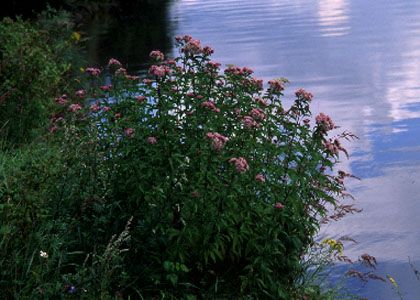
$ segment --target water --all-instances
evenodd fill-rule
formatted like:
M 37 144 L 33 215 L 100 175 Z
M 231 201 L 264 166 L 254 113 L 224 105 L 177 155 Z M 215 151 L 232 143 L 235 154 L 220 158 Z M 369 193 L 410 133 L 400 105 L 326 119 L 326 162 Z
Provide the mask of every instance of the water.
M 293 1 L 271 0 L 262 1 L 254 0 L 174 0 L 169 9 L 171 32 L 175 34 L 189 34 L 216 49 L 214 59 L 224 64 L 233 64 L 252 67 L 257 77 L 267 80 L 278 77 L 287 77 L 291 82 L 289 94 L 299 87 L 303 87 L 316 95 L 313 105 L 315 112 L 326 112 L 345 129 L 353 132 L 361 138 L 347 145 L 352 158 L 342 163 L 343 168 L 362 178 L 360 182 L 349 182 L 349 189 L 356 198 L 357 205 L 364 212 L 346 218 L 325 228 L 322 234 L 334 237 L 349 235 L 360 243 L 347 245 L 345 253 L 354 259 L 366 252 L 378 258 L 378 275 L 390 274 L 397 280 L 405 299 L 420 299 L 420 283 L 410 267 L 408 257 L 420 269 L 420 181 L 417 177 L 420 173 L 420 1 L 416 0 L 297 0 Z M 351 288 L 360 295 L 372 299 L 398 299 L 388 283 L 374 282 L 363 285 L 356 281 L 351 281 Z
M 349 190 L 355 196 L 357 205 L 363 212 L 346 218 L 323 229 L 322 235 L 337 238 L 346 234 L 357 240 L 357 244 L 346 244 L 346 254 L 354 259 L 366 252 L 378 259 L 377 274 L 384 276 L 389 274 L 397 280 L 405 299 L 420 299 L 420 284 L 409 264 L 409 259 L 420 269 L 420 181 L 417 177 L 420 173 L 420 2 L 416 0 L 265 0 L 173 0 L 144 25 L 140 18 L 123 18 L 117 21 L 99 21 L 88 31 L 93 37 L 88 53 L 91 62 L 104 64 L 109 57 L 115 57 L 131 64 L 132 69 L 140 69 L 149 50 L 161 48 L 175 55 L 167 41 L 169 36 L 189 34 L 216 49 L 214 59 L 222 63 L 252 67 L 257 77 L 267 80 L 286 76 L 291 82 L 286 96 L 290 98 L 296 88 L 303 87 L 316 95 L 313 104 L 314 113 L 327 112 L 341 127 L 358 135 L 360 139 L 347 145 L 351 158 L 342 162 L 340 167 L 362 178 L 360 182 L 348 181 Z M 352 279 L 348 286 L 359 295 L 371 299 L 399 299 L 388 284 L 374 281 L 364 284 Z M 337 270 L 343 274 L 350 266 L 341 266 Z

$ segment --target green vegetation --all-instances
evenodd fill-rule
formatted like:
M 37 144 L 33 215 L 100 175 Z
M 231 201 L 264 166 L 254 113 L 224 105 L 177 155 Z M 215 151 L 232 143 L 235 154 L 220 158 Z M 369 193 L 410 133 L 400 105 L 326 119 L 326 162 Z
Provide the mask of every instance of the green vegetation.
M 28 142 L 40 134 L 38 130 L 45 127 L 53 104 L 53 98 L 65 85 L 72 67 L 72 63 L 78 61 L 76 46 L 77 42 L 71 32 L 72 25 L 67 14 L 63 13 L 59 14 L 50 11 L 41 15 L 38 21 L 33 23 L 19 19 L 13 20 L 6 17 L 0 24 L 0 134 L 2 141 L 9 146 L 13 146 Z
M 2 110 L 0 116 L 2 140 L 6 145 L 0 153 L 0 288 L 2 298 L 41 299 L 253 299 L 333 299 L 332 291 L 324 294 L 315 281 L 306 281 L 309 266 L 304 263 L 304 257 L 315 244 L 314 239 L 322 218 L 327 218 L 327 206 L 340 209 L 338 199 L 345 196 L 343 180 L 350 175 L 344 172 L 334 173 L 334 167 L 344 150 L 339 139 L 353 137 L 346 132 L 332 139 L 327 134 L 337 126 L 323 113 L 311 120 L 310 104 L 313 96 L 300 88 L 291 107 L 285 108 L 282 100 L 286 79 L 271 80 L 265 90 L 261 81 L 252 77 L 252 69 L 230 66 L 221 74 L 220 65 L 211 60 L 212 49 L 187 36 L 176 38 L 181 55 L 174 60 L 166 60 L 161 52 L 153 50 L 149 78 L 143 79 L 128 74 L 119 61 L 112 58 L 105 69 L 86 68 L 80 78 L 70 77 L 74 59 L 72 47 L 80 37 L 68 27 L 54 26 L 55 34 L 48 34 L 24 21 L 6 19 L 0 26 Z M 336 242 L 328 249 L 341 256 L 341 249 Z

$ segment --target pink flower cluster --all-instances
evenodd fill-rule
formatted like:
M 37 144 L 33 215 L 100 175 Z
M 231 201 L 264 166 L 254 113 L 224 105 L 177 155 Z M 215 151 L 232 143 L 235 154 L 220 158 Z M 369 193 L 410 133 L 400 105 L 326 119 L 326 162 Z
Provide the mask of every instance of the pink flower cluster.
M 262 106 L 266 107 L 267 105 L 268 107 L 268 102 L 262 98 L 261 97 L 257 97 L 256 96 L 255 101 Z
M 285 88 L 285 80 L 283 79 L 276 79 L 268 81 L 269 87 L 270 92 L 273 93 L 277 93 L 282 92 Z
M 164 54 L 161 51 L 157 50 L 155 50 L 150 52 L 149 56 L 156 61 L 163 61 L 165 57 L 164 58 Z
M 126 128 L 124 131 L 124 133 L 127 137 L 132 138 L 134 134 L 135 130 L 132 128 Z
M 323 113 L 321 113 L 317 116 L 316 117 L 316 124 L 325 132 L 333 129 L 336 128 L 335 124 L 329 116 Z
M 86 68 L 85 72 L 89 74 L 90 75 L 94 76 L 98 76 L 101 72 L 101 70 L 97 68 L 95 68 L 89 67 L 91 68 Z
M 304 90 L 305 89 L 298 89 L 295 93 L 295 94 L 298 99 L 302 99 L 307 101 L 310 102 L 312 100 L 313 96 L 313 94 Z
M 261 109 L 257 108 L 253 108 L 250 112 L 250 115 L 256 120 L 260 120 L 260 121 L 264 120 L 266 116 L 265 115 L 263 111 Z
M 213 101 L 209 100 L 210 101 L 206 101 L 202 103 L 201 102 L 201 107 L 207 108 L 214 112 L 219 113 L 220 111 L 220 109 L 216 107 L 215 103 Z
M 200 40 L 194 39 L 191 38 L 184 46 L 181 50 L 183 52 L 187 54 L 200 54 L 202 50 Z
M 150 74 L 155 76 L 159 78 L 163 77 L 166 75 L 171 73 L 171 69 L 168 66 L 164 65 L 159 65 L 161 66 L 156 65 L 152 65 L 149 70 L 149 72 Z
M 262 183 L 264 183 L 266 180 L 265 176 L 262 174 L 260 173 L 256 175 L 255 178 L 256 181 Z
M 282 203 L 278 202 L 274 204 L 274 208 L 279 209 L 283 209 L 284 207 L 284 205 Z
M 108 63 L 108 66 L 114 66 L 121 67 L 122 65 L 122 63 L 118 60 L 114 58 L 111 58 Z
M 82 106 L 80 104 L 76 103 L 72 104 L 69 107 L 69 111 L 71 112 L 75 112 L 82 109 Z
M 241 67 L 233 66 L 229 66 L 224 72 L 226 73 L 224 74 L 229 74 L 245 76 L 251 75 L 253 72 L 253 70 L 247 67 L 239 68 Z
M 75 95 L 80 98 L 84 98 L 86 95 L 87 94 L 85 90 L 83 89 L 77 91 L 76 90 Z
M 147 97 L 146 99 L 146 96 L 142 95 L 138 96 L 136 96 L 136 100 L 138 103 L 142 103 L 142 102 L 146 101 Z
M 90 106 L 90 110 L 93 112 L 97 112 L 101 109 L 98 103 L 94 103 L 96 104 L 93 104 Z
M 157 143 L 157 138 L 153 136 L 151 136 L 147 138 L 147 142 L 150 144 L 152 144 L 152 145 Z
M 245 86 L 248 87 L 255 89 L 259 91 L 263 89 L 263 80 L 259 79 L 257 79 L 252 77 L 250 78 L 245 78 L 243 82 L 244 87 Z
M 230 139 L 218 133 L 214 132 L 208 132 L 206 135 L 208 139 L 210 139 L 212 142 L 212 146 L 214 150 L 219 151 L 222 149 L 229 140 Z
M 126 69 L 121 67 L 122 68 L 119 68 L 116 70 L 114 74 L 117 76 L 120 75 L 126 76 L 127 75 L 127 71 Z
M 324 141 L 324 146 L 328 152 L 329 152 L 333 155 L 338 155 L 340 150 L 346 153 L 346 150 L 342 147 L 340 142 L 338 139 L 334 139 L 334 140 L 329 139 L 329 140 Z
M 218 69 L 221 65 L 222 64 L 213 61 L 209 61 L 207 64 L 207 66 L 214 69 Z
M 246 159 L 242 157 L 237 157 L 239 158 L 233 158 L 229 159 L 229 163 L 234 164 L 237 172 L 239 173 L 243 173 L 247 171 L 249 168 L 249 167 L 248 163 Z
M 253 128 L 257 128 L 261 125 L 259 123 L 254 120 L 251 116 L 244 116 L 242 121 L 243 121 L 244 126 L 249 129 Z
M 104 85 L 100 86 L 100 89 L 103 91 L 110 91 L 112 87 L 112 85 L 108 84 L 110 85 Z
M 68 100 L 68 96 L 65 94 L 62 95 L 62 96 L 55 98 L 55 102 L 60 105 L 64 105 L 67 104 Z

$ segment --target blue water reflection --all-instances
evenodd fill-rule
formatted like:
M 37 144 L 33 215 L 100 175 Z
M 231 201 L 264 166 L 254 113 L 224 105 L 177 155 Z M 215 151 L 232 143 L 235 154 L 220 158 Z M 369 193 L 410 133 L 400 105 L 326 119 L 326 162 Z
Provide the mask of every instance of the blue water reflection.
M 293 1 L 269 0 L 265 1 L 245 0 L 179 0 L 173 2 L 170 8 L 170 24 L 174 34 L 190 34 L 215 48 L 215 59 L 224 64 L 230 63 L 253 68 L 256 76 L 266 80 L 276 77 L 286 77 L 291 80 L 289 95 L 298 87 L 304 87 L 316 95 L 313 105 L 315 112 L 328 112 L 336 122 L 359 136 L 360 140 L 348 145 L 351 155 L 350 161 L 343 161 L 342 167 L 362 178 L 361 182 L 350 182 L 350 188 L 363 212 L 325 228 L 324 233 L 332 236 L 351 235 L 361 243 L 349 247 L 346 253 L 354 258 L 366 252 L 377 257 L 380 271 L 392 275 L 399 281 L 407 299 L 416 299 L 420 297 L 420 283 L 415 277 L 408 263 L 408 256 L 420 266 L 420 182 L 418 178 L 420 174 L 420 1 L 416 0 L 299 0 Z M 362 295 L 374 299 L 396 299 L 396 294 L 380 282 L 352 287 Z

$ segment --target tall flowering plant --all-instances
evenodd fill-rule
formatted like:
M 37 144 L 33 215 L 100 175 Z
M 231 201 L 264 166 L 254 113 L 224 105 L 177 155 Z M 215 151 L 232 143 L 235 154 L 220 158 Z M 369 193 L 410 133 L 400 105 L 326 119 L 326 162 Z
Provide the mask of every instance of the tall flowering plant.
M 311 243 L 322 221 L 328 219 L 327 207 L 339 207 L 338 199 L 345 195 L 344 178 L 351 175 L 344 172 L 334 175 L 333 167 L 338 161 L 340 153 L 348 154 L 339 141 L 353 136 L 346 132 L 332 139 L 328 133 L 337 128 L 329 116 L 321 114 L 312 121 L 310 107 L 314 95 L 302 89 L 296 90 L 294 103 L 286 109 L 281 101 L 287 81 L 283 79 L 270 80 L 265 89 L 263 81 L 254 77 L 251 68 L 230 66 L 222 71 L 220 64 L 211 60 L 212 49 L 189 36 L 175 38 L 181 55 L 174 59 L 166 59 L 161 51 L 153 51 L 150 55 L 153 62 L 145 79 L 129 75 L 118 60 L 111 59 L 106 69 L 86 68 L 87 84 L 75 92 L 57 98 L 58 111 L 51 119 L 50 131 L 61 141 L 69 168 L 78 179 L 65 180 L 61 184 L 79 217 L 76 229 L 85 233 L 85 239 L 75 245 L 87 253 L 96 251 L 110 239 L 110 235 L 120 232 L 130 218 L 130 241 L 122 257 L 121 267 L 129 280 L 123 281 L 119 276 L 109 282 L 108 290 L 128 295 L 139 293 L 144 297 L 167 296 L 177 298 L 186 296 L 221 297 L 249 296 L 282 299 L 299 292 L 293 289 L 302 272 L 301 258 Z M 73 272 L 73 285 L 86 286 Z M 103 85 L 102 73 L 111 84 Z

